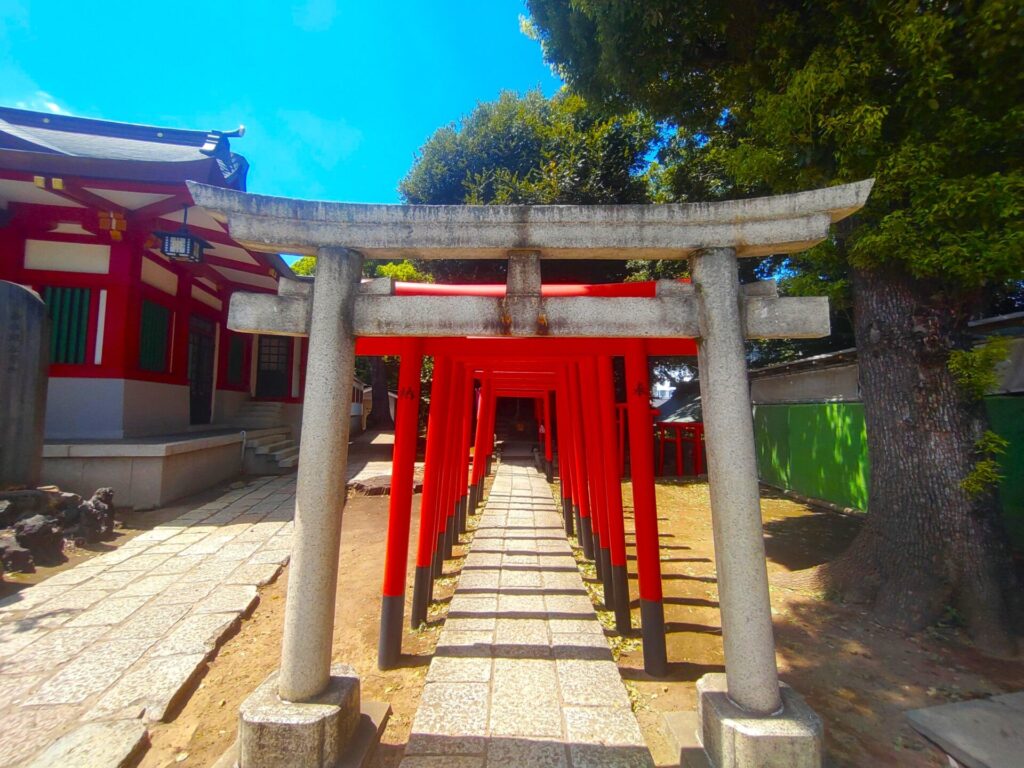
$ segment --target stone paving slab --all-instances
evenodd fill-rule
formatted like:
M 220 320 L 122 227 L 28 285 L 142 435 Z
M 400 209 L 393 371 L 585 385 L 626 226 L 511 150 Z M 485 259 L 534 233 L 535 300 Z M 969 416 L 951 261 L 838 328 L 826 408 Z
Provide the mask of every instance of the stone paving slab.
M 604 634 L 561 528 L 561 518 L 544 477 L 524 462 L 503 462 L 499 467 L 432 659 L 401 768 L 494 768 L 509 766 L 547 768 L 654 768 Z
M 94 558 L 0 602 L 0 766 L 82 766 L 112 768 L 129 759 L 145 739 L 145 723 L 160 720 L 191 687 L 209 657 L 258 601 L 257 589 L 277 577 L 290 555 L 295 477 L 258 478 L 237 486 L 218 498 L 138 536 L 117 549 Z

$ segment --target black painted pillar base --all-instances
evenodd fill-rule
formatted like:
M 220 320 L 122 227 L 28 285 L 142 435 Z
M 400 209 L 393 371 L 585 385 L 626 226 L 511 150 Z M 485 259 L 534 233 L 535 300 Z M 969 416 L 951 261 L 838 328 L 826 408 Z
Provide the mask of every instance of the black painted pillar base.
M 446 525 L 443 536 L 443 560 L 451 559 L 453 555 L 453 547 L 457 535 L 456 531 L 457 521 L 453 515 L 446 520 Z
M 415 570 L 413 598 L 410 616 L 410 627 L 415 630 L 426 621 L 427 611 L 431 596 L 432 574 L 432 566 L 417 566 Z
M 663 677 L 667 675 L 668 669 L 665 630 L 664 607 L 661 601 L 640 600 L 641 628 L 645 673 L 655 677 Z
M 479 504 L 479 489 L 477 484 L 472 484 L 469 489 L 468 502 L 468 514 L 476 514 L 477 508 Z
M 432 581 L 440 578 L 443 573 L 443 563 L 445 556 L 445 535 L 443 531 L 437 534 L 436 548 L 434 553 L 433 568 L 433 577 Z
M 459 500 L 457 504 L 457 516 L 459 523 L 459 534 L 467 534 L 468 503 L 469 505 L 468 496 L 464 494 Z
M 578 505 L 572 504 L 572 510 L 575 521 L 575 528 L 578 541 L 582 535 L 583 530 L 582 526 L 580 510 Z
M 568 498 L 562 497 L 562 507 L 564 526 L 565 532 L 567 536 L 572 536 L 574 533 L 573 514 L 571 500 Z
M 488 455 L 486 462 L 486 473 L 488 476 L 492 474 L 493 470 L 493 455 Z
M 546 481 L 550 483 L 553 482 L 554 475 L 553 466 L 553 462 L 550 460 L 545 460 L 545 471 Z
M 579 542 L 583 550 L 584 557 L 589 560 L 594 560 L 594 554 L 593 539 L 591 521 L 589 517 L 582 517 L 581 520 Z
M 379 641 L 378 648 L 378 668 L 382 670 L 392 669 L 397 666 L 401 655 L 402 626 L 404 607 L 404 595 L 398 596 L 383 595 L 382 602 Z
M 610 551 L 608 548 L 602 547 L 600 551 L 602 569 L 601 570 L 601 575 L 604 597 L 604 603 L 606 610 L 615 610 L 618 596 L 615 591 L 615 587 L 611 562 Z
M 628 634 L 632 628 L 631 623 L 628 572 L 626 565 L 612 565 L 610 570 L 612 575 L 614 598 L 614 608 L 617 631 L 621 634 Z

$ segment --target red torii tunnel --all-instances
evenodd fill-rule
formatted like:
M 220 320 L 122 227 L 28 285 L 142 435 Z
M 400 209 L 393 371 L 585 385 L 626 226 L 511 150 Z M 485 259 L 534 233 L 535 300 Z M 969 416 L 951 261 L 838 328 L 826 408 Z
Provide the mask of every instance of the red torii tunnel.
M 612 358 L 624 357 L 626 404 L 634 514 L 636 557 L 645 670 L 655 676 L 667 671 L 654 471 L 653 438 L 648 371 L 648 356 L 694 356 L 697 348 L 693 339 L 553 338 L 403 338 L 361 337 L 356 340 L 357 355 L 396 355 L 400 360 L 393 469 L 385 560 L 378 663 L 383 670 L 399 663 L 410 540 L 413 476 L 418 436 L 421 368 L 424 355 L 435 359 L 427 429 L 425 466 L 410 622 L 415 628 L 425 621 L 435 582 L 460 535 L 467 530 L 467 517 L 479 507 L 494 451 L 497 402 L 502 396 L 533 399 L 541 427 L 544 462 L 550 480 L 557 465 L 566 536 L 575 535 L 585 557 L 594 561 L 606 608 L 614 612 L 619 633 L 631 631 L 625 521 L 620 482 L 622 463 Z M 656 286 L 652 281 L 620 284 L 542 286 L 543 296 L 655 296 Z M 395 295 L 503 296 L 505 285 L 474 286 L 396 283 Z

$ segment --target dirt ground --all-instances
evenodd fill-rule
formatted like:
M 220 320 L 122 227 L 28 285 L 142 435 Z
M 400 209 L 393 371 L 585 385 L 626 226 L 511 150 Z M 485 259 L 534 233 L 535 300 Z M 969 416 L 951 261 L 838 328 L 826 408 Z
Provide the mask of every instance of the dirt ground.
M 956 626 L 938 627 L 914 637 L 877 625 L 865 610 L 776 586 L 780 576 L 825 562 L 841 553 L 860 527 L 861 519 L 821 511 L 767 491 L 761 495 L 780 677 L 803 695 L 825 722 L 827 761 L 833 766 L 897 766 L 912 768 L 949 765 L 941 752 L 910 729 L 903 711 L 1024 688 L 1024 663 L 986 657 L 973 650 Z M 610 638 L 619 648 L 619 665 L 645 735 L 659 766 L 673 764 L 661 728 L 661 712 L 695 708 L 695 681 L 706 672 L 724 671 L 707 483 L 662 483 L 657 488 L 670 674 L 660 681 L 645 675 L 639 638 Z M 629 484 L 622 485 L 627 505 L 631 505 Z M 634 626 L 639 624 L 638 603 L 634 602 Z M 631 592 L 636 599 L 636 580 L 631 581 Z M 602 617 L 607 627 L 614 624 L 610 617 Z
M 344 513 L 333 660 L 353 666 L 362 680 L 361 697 L 391 703 L 393 712 L 375 756 L 374 768 L 394 768 L 400 761 L 420 697 L 426 673 L 462 561 L 460 557 L 445 564 L 446 577 L 438 581 L 425 630 L 404 629 L 402 667 L 382 673 L 376 665 L 388 496 L 350 496 Z M 238 708 L 245 697 L 279 666 L 287 567 L 280 578 L 260 591 L 260 603 L 234 636 L 222 646 L 195 690 L 169 723 L 158 724 L 151 729 L 151 744 L 140 763 L 140 768 L 162 768 L 166 766 L 209 766 L 229 748 L 236 736 Z M 414 497 L 412 542 L 416 542 L 419 494 Z M 407 606 L 411 604 L 412 567 L 407 578 Z M 456 547 L 457 555 L 464 552 L 465 546 Z

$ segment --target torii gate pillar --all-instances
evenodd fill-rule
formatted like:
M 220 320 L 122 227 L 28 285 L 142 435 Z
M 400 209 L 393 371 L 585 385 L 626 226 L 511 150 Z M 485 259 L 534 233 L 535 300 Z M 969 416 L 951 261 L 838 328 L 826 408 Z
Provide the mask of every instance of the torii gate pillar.
M 267 768 L 284 765 L 303 766 L 336 765 L 360 721 L 360 681 L 355 669 L 343 664 L 331 665 L 342 516 L 345 500 L 351 390 L 355 357 L 353 317 L 363 261 L 361 254 L 342 248 L 319 248 L 310 322 L 309 347 L 296 496 L 294 546 L 290 562 L 280 673 L 272 675 L 244 702 L 240 711 L 239 765 L 249 768 Z

